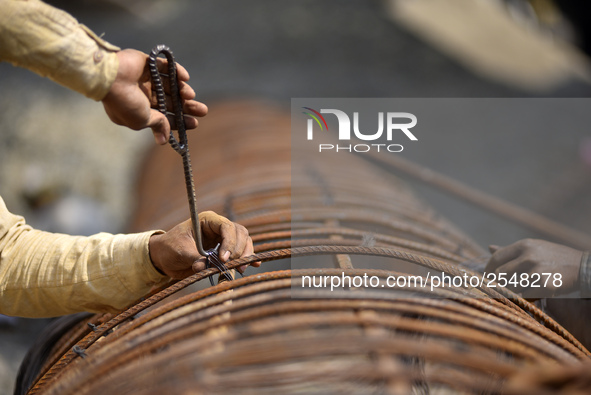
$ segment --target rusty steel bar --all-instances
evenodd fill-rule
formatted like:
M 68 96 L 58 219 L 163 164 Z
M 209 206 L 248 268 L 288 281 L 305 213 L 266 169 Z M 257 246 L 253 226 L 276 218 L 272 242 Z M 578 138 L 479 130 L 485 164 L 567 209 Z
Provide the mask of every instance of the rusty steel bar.
M 185 123 L 177 77 L 176 64 L 171 49 L 164 45 L 158 45 L 151 51 L 148 61 L 148 66 L 157 99 L 158 109 L 165 117 L 169 112 L 166 105 L 165 91 L 160 73 L 157 66 L 157 59 L 160 54 L 164 54 L 167 60 L 169 90 L 173 109 L 172 109 L 178 134 L 178 140 L 175 137 L 171 129 L 168 140 L 172 148 L 181 156 L 182 160 L 185 182 L 193 233 L 197 250 L 201 255 L 209 258 L 210 252 L 205 250 L 203 246 L 197 207 L 194 184 L 188 141 L 186 131 Z
M 545 217 L 537 213 L 478 190 L 426 167 L 421 166 L 399 157 L 378 155 L 368 153 L 367 157 L 375 162 L 389 167 L 405 175 L 409 176 L 422 182 L 484 209 L 519 225 L 526 227 L 575 248 L 586 250 L 591 249 L 591 236 Z
M 209 268 L 157 291 L 115 316 L 95 317 L 96 329 L 85 329 L 53 352 L 49 365 L 40 375 L 28 394 L 177 393 L 376 393 L 397 394 L 438 392 L 469 394 L 517 392 L 526 382 L 549 393 L 560 393 L 560 387 L 549 387 L 531 377 L 548 366 L 564 366 L 584 381 L 580 368 L 590 361 L 591 354 L 578 340 L 533 304 L 506 289 L 483 286 L 430 288 L 434 280 L 426 278 L 426 271 L 482 278 L 478 270 L 486 263 L 487 255 L 481 247 L 419 200 L 403 182 L 373 171 L 363 160 L 346 167 L 341 158 L 333 158 L 332 169 L 352 169 L 345 174 L 291 161 L 290 122 L 288 114 L 267 104 L 240 102 L 211 106 L 219 116 L 210 115 L 202 121 L 199 139 L 209 149 L 193 160 L 205 172 L 196 188 L 202 208 L 217 211 L 248 227 L 253 238 L 256 254 L 228 262 L 229 269 L 261 260 L 261 269 L 248 268 L 245 277 L 197 289 L 205 278 L 219 274 L 218 268 Z M 132 222 L 132 231 L 171 227 L 185 219 L 179 204 L 184 200 L 183 181 L 170 150 L 154 149 L 147 159 L 137 188 L 142 197 Z M 383 285 L 390 276 L 415 275 L 425 280 L 423 286 L 409 283 L 394 289 L 376 287 L 327 289 L 302 286 L 307 277 L 341 276 L 373 276 Z

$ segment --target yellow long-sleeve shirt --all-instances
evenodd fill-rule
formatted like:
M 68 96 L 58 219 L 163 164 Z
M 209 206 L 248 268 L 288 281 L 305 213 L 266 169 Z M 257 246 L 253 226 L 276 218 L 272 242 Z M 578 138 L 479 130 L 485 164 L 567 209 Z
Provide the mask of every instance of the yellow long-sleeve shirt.
M 34 230 L 26 224 L 23 218 L 10 213 L 0 197 L 0 314 L 28 317 L 48 317 L 83 311 L 97 312 L 114 311 L 125 307 L 148 292 L 156 284 L 168 280 L 153 267 L 149 254 L 149 238 L 154 232 L 126 235 L 99 234 L 89 237 L 71 236 Z M 106 95 L 117 74 L 118 62 L 116 52 L 118 48 L 103 41 L 68 14 L 37 0 L 0 0 L 0 59 L 34 71 L 95 100 L 100 100 Z
M 117 74 L 118 60 L 116 53 L 119 48 L 104 41 L 66 12 L 50 6 L 38 0 L 0 0 L 0 61 L 8 61 L 15 65 L 26 68 L 51 79 L 94 100 L 101 100 L 108 92 Z
M 83 311 L 98 312 L 115 311 L 123 308 L 142 296 L 146 295 L 153 286 L 168 279 L 156 270 L 149 259 L 148 241 L 153 231 L 138 234 L 116 235 L 102 233 L 88 237 L 64 235 L 36 230 L 26 224 L 24 218 L 10 213 L 0 197 L 0 313 L 26 317 L 48 317 Z

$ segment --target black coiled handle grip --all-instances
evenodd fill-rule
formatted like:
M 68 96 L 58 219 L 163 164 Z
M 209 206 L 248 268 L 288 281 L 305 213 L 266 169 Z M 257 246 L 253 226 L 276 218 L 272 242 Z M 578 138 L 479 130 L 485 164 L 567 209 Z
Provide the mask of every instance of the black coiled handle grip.
M 175 151 L 181 154 L 188 149 L 188 143 L 182 107 L 182 102 L 178 85 L 177 69 L 173 54 L 169 47 L 165 45 L 158 45 L 152 49 L 149 58 L 149 69 L 157 98 L 158 110 L 167 117 L 170 114 L 166 107 L 166 101 L 162 78 L 157 66 L 157 59 L 161 53 L 165 56 L 168 62 L 168 71 L 170 94 L 172 102 L 172 113 L 178 133 L 178 141 L 172 132 L 172 126 L 169 138 L 169 142 Z

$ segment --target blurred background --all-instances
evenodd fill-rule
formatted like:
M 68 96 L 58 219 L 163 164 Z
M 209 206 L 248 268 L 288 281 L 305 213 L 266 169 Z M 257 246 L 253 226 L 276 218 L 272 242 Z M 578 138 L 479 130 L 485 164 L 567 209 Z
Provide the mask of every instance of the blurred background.
M 189 70 L 198 99 L 209 105 L 211 115 L 216 111 L 215 103 L 227 99 L 257 99 L 284 107 L 288 112 L 291 97 L 512 98 L 518 97 L 587 98 L 591 95 L 591 69 L 588 56 L 591 50 L 589 2 L 573 0 L 321 0 L 166 0 L 67 0 L 47 2 L 65 10 L 112 44 L 147 51 L 161 42 L 171 47 L 178 61 Z M 49 231 L 77 234 L 123 231 L 134 206 L 133 186 L 142 155 L 153 143 L 150 131 L 130 131 L 111 124 L 100 104 L 84 98 L 30 72 L 0 62 L 0 193 L 11 211 L 25 216 L 32 226 Z M 493 137 L 479 138 L 478 131 L 458 129 L 454 153 L 439 151 L 415 152 L 409 158 L 475 187 L 548 216 L 584 232 L 591 233 L 591 134 L 580 130 L 542 130 L 536 135 L 519 135 L 519 131 L 500 131 Z M 535 234 L 418 184 L 419 195 L 482 244 L 506 244 Z M 16 370 L 28 346 L 47 321 L 0 317 L 0 395 L 11 393 Z M 491 145 L 515 160 L 500 168 L 491 164 Z M 207 117 L 200 126 L 207 128 Z

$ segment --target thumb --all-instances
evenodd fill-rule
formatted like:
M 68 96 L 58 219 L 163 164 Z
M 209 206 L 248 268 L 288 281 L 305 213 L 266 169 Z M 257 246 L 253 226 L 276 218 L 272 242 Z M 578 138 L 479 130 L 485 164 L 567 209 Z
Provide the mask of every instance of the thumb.
M 496 245 L 489 245 L 488 248 L 490 253 L 492 254 L 496 252 L 497 250 L 501 248 L 500 246 Z
M 170 132 L 170 124 L 166 116 L 158 111 L 151 108 L 150 113 L 150 117 L 146 126 L 151 127 L 156 143 L 160 145 L 165 145 L 168 141 L 169 136 Z
M 206 257 L 201 257 L 195 261 L 192 266 L 192 269 L 194 273 L 196 273 L 206 269 L 206 265 L 207 259 Z

